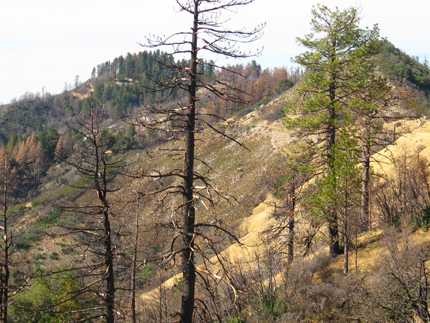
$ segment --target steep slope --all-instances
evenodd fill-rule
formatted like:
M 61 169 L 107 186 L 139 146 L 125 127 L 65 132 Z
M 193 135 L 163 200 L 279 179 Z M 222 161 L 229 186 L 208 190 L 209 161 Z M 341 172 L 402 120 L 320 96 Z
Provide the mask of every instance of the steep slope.
M 276 199 L 272 195 L 270 191 L 266 191 L 265 199 L 253 208 L 251 214 L 240 220 L 238 228 L 240 235 L 240 244 L 234 243 L 209 260 L 210 266 L 198 267 L 201 271 L 206 273 L 210 272 L 221 283 L 226 277 L 217 274 L 222 272 L 222 266 L 229 264 L 231 271 L 235 268 L 248 268 L 252 271 L 254 267 L 258 265 L 258 259 L 264 259 L 268 249 L 276 247 L 267 238 L 267 232 L 278 224 L 274 216 Z M 393 160 L 405 154 L 415 154 L 419 151 L 422 156 L 430 159 L 430 122 L 425 119 L 407 120 L 396 123 L 398 139 L 373 156 L 372 167 L 374 172 L 384 177 L 391 175 L 394 171 Z M 250 129 L 244 132 L 241 137 L 252 143 L 255 136 L 260 144 L 270 142 L 270 150 L 273 155 L 281 156 L 284 149 L 291 140 L 291 136 L 282 126 L 280 120 L 269 121 L 263 119 L 281 107 L 288 93 L 236 121 L 237 127 L 246 127 L 252 125 Z M 379 270 L 381 265 L 381 256 L 389 254 L 383 241 L 384 234 L 381 229 L 362 234 L 357 241 L 362 248 L 358 251 L 356 263 L 358 271 L 362 272 Z M 181 275 L 177 274 L 166 280 L 158 287 L 141 295 L 142 306 L 159 303 L 161 290 L 173 290 L 181 279 Z M 309 263 L 327 253 L 328 248 L 325 243 L 315 243 L 313 251 L 304 262 Z M 410 238 L 410 244 L 417 246 L 425 245 L 430 239 L 430 233 L 418 231 Z M 342 272 L 342 257 L 338 257 L 327 269 L 331 273 Z M 273 279 L 280 284 L 284 281 L 284 273 L 278 271 Z M 314 275 L 314 281 L 324 281 L 324 274 L 318 273 Z M 298 230 L 296 234 L 300 236 L 300 225 L 308 222 L 303 219 L 299 219 L 297 224 Z M 275 167 L 267 158 L 267 164 L 261 167 Z M 245 180 L 249 177 L 254 180 L 249 174 L 244 174 L 240 179 Z M 234 193 L 238 187 L 232 186 L 228 188 Z M 220 259 L 226 263 L 220 266 Z M 388 128 L 395 124 L 387 124 Z M 287 262 L 286 254 L 283 261 Z M 264 284 L 270 284 L 267 280 Z M 262 117 L 259 121 L 258 117 Z
M 217 254 L 207 249 L 209 267 L 198 267 L 203 271 L 213 271 L 215 276 L 221 272 L 217 259 L 223 257 L 235 273 L 248 266 L 249 271 L 255 271 L 255 267 L 266 266 L 261 259 L 274 248 L 264 237 L 265 232 L 277 225 L 274 204 L 280 202 L 272 196 L 272 186 L 283 174 L 283 152 L 291 140 L 291 133 L 285 130 L 280 119 L 285 100 L 292 92 L 287 92 L 269 102 L 234 112 L 236 116 L 217 126 L 240 143 L 244 143 L 246 149 L 216 133 L 206 129 L 199 139 L 196 149 L 198 159 L 205 160 L 211 169 L 197 160 L 197 170 L 207 175 L 218 190 L 228 199 L 215 198 L 215 208 L 210 208 L 202 202 L 197 203 L 199 221 L 210 223 L 218 221 L 240 239 L 240 244 L 218 235 Z M 44 232 L 54 224 L 65 225 L 78 223 L 74 217 L 64 218 L 54 210 L 39 208 L 40 203 L 48 194 L 51 199 L 69 198 L 77 205 L 94 200 L 94 192 L 86 192 L 82 189 L 63 186 L 63 180 L 83 187 L 76 174 L 57 165 L 49 170 L 50 179 L 46 179 L 42 198 L 28 204 L 20 210 L 23 214 L 18 225 L 19 229 L 37 230 L 37 234 L 30 235 L 22 249 L 28 250 L 27 256 L 32 256 L 37 266 L 47 270 L 60 263 L 72 263 L 78 254 L 76 250 L 71 250 L 67 245 L 77 245 L 74 239 L 46 236 Z M 420 156 L 430 157 L 430 126 L 424 119 L 385 125 L 402 136 L 397 135 L 395 142 L 374 155 L 373 170 L 384 177 L 394 172 L 392 160 L 406 154 L 420 152 Z M 156 225 L 170 223 L 178 200 L 147 200 L 139 205 L 142 223 L 146 226 L 141 243 L 141 262 L 169 251 L 171 236 Z M 118 230 L 124 230 L 128 234 L 133 231 L 132 220 L 136 212 L 131 206 L 135 201 L 136 192 L 142 192 L 145 186 L 162 187 L 173 183 L 162 180 L 148 182 L 134 178 L 118 178 L 111 179 L 122 189 L 115 193 L 114 212 Z M 158 168 L 174 168 L 180 162 L 162 150 L 177 149 L 173 143 L 162 145 L 156 142 L 145 150 L 137 150 L 129 153 L 124 163 L 137 175 L 141 169 L 146 171 Z M 160 280 L 150 279 L 141 273 L 140 284 L 141 291 L 148 291 L 141 296 L 145 306 L 148 301 L 160 301 L 160 286 L 172 292 L 180 283 L 177 264 L 173 260 L 161 264 Z M 377 267 L 377 257 L 383 252 L 382 231 L 367 233 L 358 239 L 359 243 L 371 247 L 359 252 L 358 268 Z M 312 248 L 313 254 L 305 261 L 324 260 L 321 256 L 325 247 L 324 236 Z M 129 270 L 131 263 L 125 253 L 121 254 L 119 263 Z M 119 274 L 118 278 L 119 286 L 128 286 L 128 276 Z M 334 271 L 340 271 L 341 263 L 340 258 L 330 264 Z M 98 95 L 102 97 L 109 86 L 100 82 Z M 428 241 L 428 234 L 417 232 L 417 241 Z M 277 271 L 273 279 L 279 283 L 284 279 Z M 131 247 L 125 244 L 117 247 L 122 250 Z M 114 126 L 109 130 L 113 132 L 120 126 Z M 369 246 L 371 239 L 378 244 Z M 155 273 L 151 272 L 149 278 L 155 278 Z M 169 272 L 162 266 L 171 266 Z M 324 281 L 321 274 L 316 280 Z M 50 252 L 53 258 L 45 259 Z M 296 225 L 299 231 L 301 222 Z
M 396 47 L 388 41 L 385 41 L 382 52 L 378 57 L 378 64 L 380 68 L 387 77 L 391 79 L 402 80 L 406 80 L 410 86 L 422 93 L 424 101 L 428 103 L 430 92 L 430 72 L 427 60 L 422 65 L 418 60 L 418 58 L 411 57 Z
M 393 159 L 395 159 L 406 155 L 410 156 L 418 153 L 422 156 L 430 160 L 430 122 L 425 118 L 416 120 L 400 122 L 399 126 L 397 122 L 385 126 L 390 127 L 396 127 L 398 133 L 404 133 L 393 144 L 389 145 L 373 156 L 372 168 L 377 173 L 383 175 L 392 175 L 394 168 Z

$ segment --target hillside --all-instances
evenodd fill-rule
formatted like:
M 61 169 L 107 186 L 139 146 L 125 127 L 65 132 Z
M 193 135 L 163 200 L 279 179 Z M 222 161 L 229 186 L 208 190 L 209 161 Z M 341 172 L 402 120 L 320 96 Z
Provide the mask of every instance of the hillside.
M 420 92 L 424 100 L 428 103 L 430 92 L 430 73 L 427 62 L 422 64 L 414 58 L 412 58 L 403 52 L 388 41 L 385 41 L 383 49 L 378 59 L 378 65 L 387 77 L 398 80 L 406 80 L 409 84 Z
M 278 317 L 288 321 L 293 320 L 292 315 L 299 315 L 306 307 L 296 299 L 292 300 L 300 311 L 295 313 L 283 300 L 283 294 L 293 292 L 285 287 L 288 281 L 298 279 L 295 272 L 304 270 L 308 273 L 297 281 L 294 289 L 302 290 L 296 296 L 306 291 L 317 302 L 329 297 L 339 297 L 326 305 L 321 312 L 313 310 L 305 315 L 323 315 L 328 319 L 337 313 L 337 301 L 342 301 L 344 294 L 332 295 L 326 290 L 322 295 L 318 290 L 342 277 L 342 258 L 332 259 L 326 257 L 327 247 L 323 234 L 312 247 L 308 257 L 300 258 L 303 246 L 299 241 L 301 236 L 305 237 L 308 223 L 306 219 L 297 222 L 297 263 L 285 277 L 286 255 L 278 241 L 268 242 L 267 238 L 268 230 L 277 226 L 277 219 L 274 204 L 282 205 L 283 201 L 272 195 L 272 187 L 282 174 L 282 156 L 292 137 L 283 127 L 278 113 L 292 92 L 286 93 L 258 107 L 253 111 L 241 117 L 234 118 L 219 126 L 227 129 L 227 134 L 244 143 L 249 151 L 216 134 L 205 131 L 197 148 L 199 159 L 209 160 L 214 171 L 209 173 L 210 179 L 232 198 L 228 201 L 221 199 L 217 200 L 215 210 L 202 205 L 198 207 L 202 220 L 214 218 L 228 228 L 239 238 L 241 246 L 221 235 L 218 247 L 219 255 L 208 252 L 208 265 L 202 268 L 203 272 L 209 270 L 219 275 L 220 269 L 217 264 L 219 258 L 224 259 L 224 265 L 228 265 L 231 276 L 238 280 L 233 288 L 242 290 L 237 301 L 253 305 L 248 310 L 250 316 L 268 321 Z M 143 296 L 138 306 L 147 321 L 152 321 L 161 299 L 165 308 L 170 308 L 176 303 L 180 276 L 174 274 L 180 269 L 171 260 L 159 270 L 149 263 L 140 268 L 139 285 Z M 157 205 L 157 201 L 146 200 L 139 208 L 139 213 L 145 215 L 141 219 L 141 225 L 150 228 L 141 239 L 141 261 L 168 251 L 168 245 L 164 245 L 163 240 L 167 238 L 168 232 L 156 228 L 156 223 L 170 218 L 171 204 Z M 357 263 L 360 280 L 375 279 L 382 267 L 377 264 L 382 254 L 390 253 L 385 247 L 388 237 L 379 229 L 358 236 Z M 37 260 L 39 266 L 46 269 L 60 262 L 70 262 L 69 257 L 79 255 L 79 248 L 74 241 L 62 236 L 54 238 L 35 235 L 31 239 L 36 242 L 34 248 L 30 248 L 27 254 Z M 380 158 L 390 152 L 390 156 L 401 156 L 406 146 L 413 154 L 417 149 L 425 153 L 430 141 L 426 136 L 428 124 L 418 120 L 404 122 L 396 133 L 408 132 L 374 156 Z M 124 206 L 124 202 L 130 201 L 133 192 L 141 189 L 144 184 L 139 180 L 127 180 L 121 179 L 121 190 L 117 192 L 115 213 L 124 233 L 132 228 L 134 205 Z M 61 185 L 61 177 L 73 178 L 71 172 L 57 166 L 49 171 L 51 178 L 57 178 L 56 182 L 46 183 L 45 194 L 63 197 L 72 196 L 76 203 L 84 205 L 95 193 L 74 193 Z M 128 163 L 134 168 L 171 167 L 171 161 L 165 154 L 156 155 L 135 151 L 129 157 Z M 27 230 L 39 230 L 44 220 L 31 221 L 29 215 L 39 212 L 36 205 L 24 210 Z M 415 248 L 420 248 L 430 237 L 419 230 L 408 238 Z M 279 307 L 268 312 L 264 299 L 257 298 L 253 299 L 256 295 L 271 295 L 274 306 Z M 393 173 L 391 162 L 384 163 L 380 160 L 373 163 L 376 171 L 379 165 L 385 165 L 383 173 Z M 56 215 L 52 224 L 70 224 L 71 217 Z M 227 296 L 233 290 L 231 285 L 221 283 L 219 287 Z M 344 283 L 342 279 L 339 284 L 332 292 L 341 292 Z M 126 267 L 131 263 L 124 255 L 121 263 Z M 380 217 L 374 219 L 374 226 L 380 227 Z M 125 277 L 119 279 L 118 283 L 128 285 Z M 234 309 L 223 305 L 230 312 L 233 318 Z M 375 277 L 363 274 L 369 270 Z M 275 261 L 272 268 L 267 266 L 271 261 Z M 162 283 L 163 289 L 155 286 Z M 59 183 L 60 188 L 53 192 Z M 276 292 L 270 292 L 275 287 Z
M 81 82 L 77 80 L 73 86 L 66 87 L 63 93 L 56 95 L 48 93 L 41 94 L 26 93 L 12 104 L 0 106 L 0 140 L 7 144 L 12 134 L 26 135 L 36 130 L 39 123 L 47 127 L 63 128 L 62 118 L 69 117 L 80 112 L 83 108 L 88 106 L 91 92 L 95 101 L 103 101 L 108 108 L 107 114 L 115 121 L 124 116 L 137 113 L 136 108 L 144 102 L 154 103 L 157 98 L 152 94 L 141 95 L 142 89 L 154 87 L 152 80 L 155 76 L 163 78 L 176 77 L 168 72 L 163 67 L 167 59 L 166 54 L 160 51 L 150 52 L 146 51 L 117 57 L 94 67 L 91 79 Z M 428 67 L 415 60 L 386 40 L 382 53 L 378 56 L 377 61 L 380 68 L 387 77 L 395 81 L 405 80 L 416 92 L 420 96 L 421 101 L 418 107 L 420 113 L 427 113 L 429 100 L 429 71 Z M 260 79 L 254 91 L 251 105 L 282 92 L 284 83 L 279 83 L 282 79 L 286 79 L 287 72 L 281 68 L 271 71 L 267 70 L 262 73 L 261 66 L 254 61 L 250 66 L 237 66 L 238 70 L 252 76 L 254 80 Z M 291 81 L 296 82 L 300 79 L 303 72 L 297 68 L 294 73 L 289 73 Z M 182 94 L 174 92 L 171 100 L 179 99 Z M 223 75 L 227 81 L 232 75 Z M 157 97 L 162 97 L 164 93 L 160 93 Z M 234 108 L 245 108 L 239 105 Z M 210 75 L 216 71 L 208 71 Z M 230 81 L 236 81 L 233 77 Z
M 242 91 L 254 90 L 254 97 L 222 106 L 205 91 L 198 92 L 206 106 L 202 113 L 222 113 L 223 120 L 206 119 L 207 125 L 199 124 L 195 166 L 198 192 L 193 201 L 198 217 L 196 234 L 198 289 L 199 307 L 226 322 L 342 322 L 349 321 L 378 322 L 417 320 L 425 315 L 419 308 L 428 304 L 426 279 L 429 275 L 427 266 L 430 193 L 429 186 L 430 126 L 425 118 L 416 119 L 417 111 L 426 112 L 428 99 L 428 70 L 392 46 L 383 53 L 386 74 L 396 80 L 407 79 L 405 93 L 420 93 L 420 101 L 413 107 L 399 103 L 389 107 L 390 117 L 378 126 L 379 132 L 372 153 L 372 195 L 370 231 L 359 214 L 358 202 L 352 207 L 349 239 L 350 275 L 343 275 L 344 254 L 334 258 L 328 256 L 327 220 L 312 214 L 309 199 L 303 198 L 298 205 L 294 227 L 294 261 L 289 260 L 288 250 L 291 197 L 287 160 L 297 134 L 286 130 L 283 119 L 285 106 L 298 99 L 293 84 L 301 79 L 300 70 L 293 76 L 283 68 L 263 71 L 257 63 L 230 67 L 233 74 L 210 70 L 226 84 L 237 84 Z M 87 308 L 95 323 L 106 292 L 101 284 L 104 268 L 102 223 L 105 210 L 111 211 L 118 321 L 130 321 L 133 289 L 141 322 L 171 322 L 178 306 L 182 287 L 180 245 L 180 176 L 176 176 L 183 163 L 178 142 L 184 140 L 182 136 L 143 127 L 149 115 L 144 113 L 143 105 L 156 106 L 159 98 L 136 93 L 138 86 L 150 87 L 148 75 L 159 73 L 162 78 L 171 80 L 171 74 L 162 75 L 155 61 L 165 57 L 162 52 L 144 52 L 100 64 L 94 71 L 92 79 L 57 96 L 28 96 L 0 110 L 4 117 L 0 129 L 5 145 L 1 145 L 0 155 L 3 159 L 6 151 L 12 155 L 10 176 L 15 176 L 11 190 L 14 195 L 4 212 L 12 224 L 13 254 L 11 287 L 24 290 L 14 297 L 12 317 L 20 321 L 37 322 L 78 321 L 85 318 Z M 97 122 L 97 142 L 102 151 L 92 156 L 88 144 L 91 138 L 73 123 L 93 108 L 93 101 L 103 103 L 103 113 Z M 175 111 L 177 101 L 183 99 L 183 93 L 177 92 L 159 107 Z M 95 165 L 94 158 L 110 165 L 105 170 L 87 171 L 84 166 Z M 312 191 L 318 184 L 315 178 L 300 184 L 302 192 Z M 101 189 L 93 186 L 101 177 L 108 200 L 100 204 Z M 249 75 L 242 84 L 234 75 L 239 72 Z M 408 66 L 408 78 L 399 66 Z M 162 120 L 161 116 L 153 114 L 153 121 Z M 318 135 L 311 139 L 318 144 Z
M 243 302 L 247 313 L 240 316 L 245 321 L 256 322 L 260 320 L 267 322 L 299 322 L 302 315 L 308 315 L 309 322 L 314 322 L 310 317 L 319 317 L 326 321 L 343 322 L 342 308 L 337 302 L 351 301 L 350 306 L 356 311 L 365 311 L 372 305 L 358 300 L 364 294 L 380 304 L 378 298 L 390 288 L 385 283 L 385 275 L 392 270 L 401 271 L 400 264 L 391 263 L 391 259 L 402 258 L 406 248 L 411 248 L 419 252 L 410 256 L 412 265 L 414 257 L 428 257 L 430 236 L 427 230 L 428 221 L 420 230 L 411 230 L 408 222 L 402 222 L 399 232 L 384 225 L 382 212 L 374 206 L 373 230 L 361 233 L 355 237 L 354 259 L 352 265 L 355 276 L 344 282 L 343 269 L 343 258 L 330 259 L 326 255 L 328 251 L 325 234 L 320 230 L 321 237 L 312 246 L 305 257 L 301 258 L 290 268 L 286 250 L 287 233 L 279 240 L 271 238 L 271 231 L 282 224 L 278 219 L 276 205 L 281 206 L 283 201 L 275 197 L 271 191 L 266 191 L 259 203 L 254 206 L 248 205 L 253 210 L 234 226 L 239 238 L 240 243 L 233 243 L 198 267 L 203 272 L 212 272 L 219 287 L 225 293 L 234 292 L 238 302 Z M 246 182 L 247 192 L 254 191 L 260 193 L 248 183 L 257 182 L 260 176 L 268 176 L 267 169 L 276 169 L 284 150 L 291 141 L 291 135 L 282 126 L 280 120 L 267 122 L 266 117 L 280 108 L 279 102 L 286 100 L 287 94 L 272 101 L 234 123 L 235 127 L 241 128 L 239 139 L 254 144 L 254 136 L 258 137 L 258 144 L 252 147 L 259 153 L 263 146 L 270 145 L 270 150 L 263 152 L 266 157 L 264 165 L 259 173 L 245 164 L 239 179 L 234 186 L 221 180 L 222 184 L 234 195 L 242 194 L 241 181 Z M 430 160 L 429 150 L 430 146 L 430 123 L 425 118 L 418 120 L 404 120 L 398 127 L 399 138 L 373 156 L 372 167 L 375 173 L 389 181 L 397 176 L 396 160 L 404 158 L 414 158 L 419 151 L 419 158 Z M 141 296 L 141 307 L 149 313 L 159 306 L 161 301 L 168 308 L 176 303 L 170 299 L 180 284 L 182 274 L 176 274 Z M 295 251 L 299 258 L 304 249 L 301 239 L 306 237 L 309 223 L 307 218 L 298 218 L 296 224 L 297 247 Z M 356 315 L 378 323 L 381 317 L 369 317 L 363 312 Z M 230 271 L 227 277 L 218 276 L 226 265 Z M 310 303 L 305 305 L 301 299 L 303 293 L 307 294 Z M 414 277 L 407 277 L 399 283 L 412 284 L 409 288 L 415 288 L 409 279 Z M 281 172 L 275 172 L 272 182 L 260 183 L 272 185 Z M 230 285 L 225 281 L 231 276 L 238 285 Z M 317 304 L 326 300 L 327 304 L 318 309 Z M 356 290 L 345 295 L 345 288 Z M 235 174 L 234 167 L 227 174 Z M 273 297 L 270 304 L 265 297 Z M 146 314 L 146 319 L 151 320 L 151 314 Z M 245 202 L 240 199 L 236 201 L 241 205 Z M 240 213 L 239 209 L 235 207 L 235 212 Z M 290 302 L 284 297 L 291 297 Z M 288 293 L 301 294 L 293 296 Z M 252 123 L 252 129 L 247 128 Z

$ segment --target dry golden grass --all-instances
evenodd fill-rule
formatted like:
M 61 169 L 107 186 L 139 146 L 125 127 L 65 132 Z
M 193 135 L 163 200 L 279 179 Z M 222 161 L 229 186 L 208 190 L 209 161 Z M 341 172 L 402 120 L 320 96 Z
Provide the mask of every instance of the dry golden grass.
M 421 120 L 415 120 L 403 122 L 402 128 L 409 131 L 396 140 L 394 143 L 389 145 L 378 153 L 373 156 L 374 161 L 372 163 L 372 167 L 375 173 L 382 175 L 388 175 L 392 174 L 394 168 L 393 161 L 396 158 L 407 155 L 413 155 L 419 152 L 421 157 L 422 156 L 430 160 L 430 122 L 423 123 Z
M 230 261 L 247 263 L 253 261 L 256 253 L 265 251 L 261 247 L 263 233 L 275 225 L 275 220 L 272 216 L 273 209 L 272 204 L 272 198 L 269 196 L 262 202 L 252 209 L 251 215 L 242 219 L 239 228 L 241 245 L 235 244 L 231 245 L 222 252 L 221 256 Z M 430 159 L 430 122 L 424 123 L 421 119 L 411 121 L 404 121 L 395 131 L 405 133 L 392 144 L 373 156 L 374 160 L 372 166 L 375 172 L 381 174 L 390 174 L 393 170 L 392 160 L 397 157 L 419 151 L 421 155 Z M 258 142 L 265 138 L 270 140 L 272 153 L 280 155 L 291 140 L 290 135 L 283 127 L 280 120 L 270 122 L 259 119 L 261 112 L 257 110 L 238 120 L 230 120 L 230 122 L 240 126 L 244 131 L 239 134 L 239 138 Z M 372 271 L 378 269 L 381 263 L 381 257 L 388 252 L 383 239 L 384 233 L 382 229 L 378 229 L 366 233 L 358 238 L 357 242 L 359 246 L 357 257 L 357 268 L 358 272 Z M 417 245 L 428 243 L 430 239 L 430 233 L 418 230 L 411 237 L 412 242 Z M 343 257 L 337 257 L 325 270 L 342 273 Z M 162 289 L 171 289 L 181 280 L 181 274 L 172 277 L 162 284 Z M 160 289 L 158 288 L 140 296 L 143 301 L 155 300 L 159 298 Z M 350 257 L 351 271 L 355 271 L 355 257 L 353 249 Z M 270 102 L 269 109 L 275 111 L 282 102 Z M 219 271 L 219 266 L 215 265 L 211 268 L 215 272 Z M 283 275 L 279 273 L 275 280 L 281 281 Z M 320 251 L 328 254 L 328 247 Z M 323 278 L 317 276 L 313 277 L 315 281 Z M 210 261 L 216 263 L 217 259 L 213 257 Z M 389 124 L 385 126 L 393 128 L 394 124 Z M 309 260 L 316 256 L 311 254 Z

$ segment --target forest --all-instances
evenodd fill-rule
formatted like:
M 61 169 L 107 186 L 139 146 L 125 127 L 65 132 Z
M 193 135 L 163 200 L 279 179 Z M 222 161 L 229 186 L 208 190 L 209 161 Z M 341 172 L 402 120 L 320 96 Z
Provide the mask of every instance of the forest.
M 231 31 L 219 15 L 250 3 L 254 0 L 177 0 L 178 9 L 189 14 L 191 28 L 166 37 L 149 36 L 144 39 L 142 52 L 118 57 L 93 67 L 91 78 L 83 82 L 78 77 L 58 95 L 27 93 L 0 109 L 0 231 L 0 322 L 229 322 L 430 322 L 429 296 L 430 156 L 430 125 L 427 120 L 430 106 L 430 70 L 428 64 L 408 55 L 380 36 L 378 26 L 362 29 L 359 8 L 331 9 L 321 4 L 312 9 L 311 34 L 296 38 L 305 51 L 294 59 L 295 68 L 263 69 L 258 63 L 259 48 L 252 52 L 241 51 L 240 45 L 262 38 L 265 25 Z M 249 63 L 220 66 L 213 60 L 204 59 L 207 54 L 251 59 Z

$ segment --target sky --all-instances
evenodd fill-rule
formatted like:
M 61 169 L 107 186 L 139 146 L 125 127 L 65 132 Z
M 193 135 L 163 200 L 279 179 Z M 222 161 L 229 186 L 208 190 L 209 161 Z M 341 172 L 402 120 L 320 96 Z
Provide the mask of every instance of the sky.
M 190 15 L 178 13 L 174 0 L 73 0 L 0 0 L 0 104 L 6 104 L 28 92 L 36 93 L 44 91 L 53 94 L 61 93 L 66 84 L 73 83 L 77 74 L 82 82 L 89 79 L 93 68 L 102 62 L 112 61 L 115 57 L 146 50 L 138 44 L 144 42 L 147 35 L 169 35 L 179 30 L 188 30 L 191 24 Z M 352 6 L 361 8 L 361 28 L 379 25 L 380 34 L 409 55 L 418 56 L 421 62 L 426 55 L 430 61 L 429 21 L 430 1 L 416 0 L 403 1 L 397 0 L 302 0 L 295 1 L 282 0 L 257 0 L 252 4 L 238 8 L 237 12 L 231 14 L 230 25 L 237 28 L 246 27 L 250 29 L 262 23 L 266 23 L 263 37 L 246 50 L 265 47 L 260 57 L 253 58 L 264 68 L 292 66 L 291 59 L 306 50 L 296 44 L 296 37 L 302 37 L 310 32 L 311 9 L 319 3 L 334 8 L 344 9 Z M 229 59 L 216 61 L 221 64 L 226 63 L 231 64 L 240 63 Z

